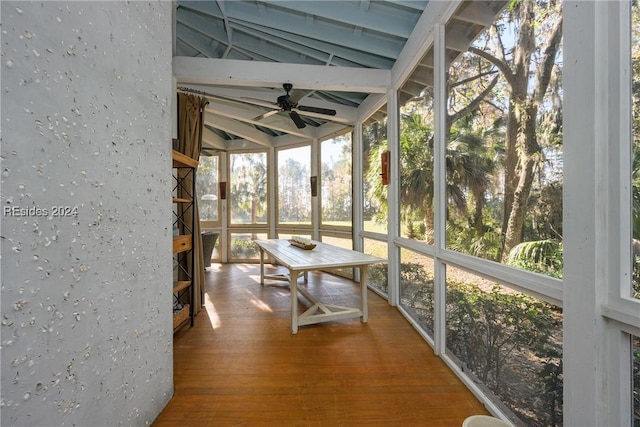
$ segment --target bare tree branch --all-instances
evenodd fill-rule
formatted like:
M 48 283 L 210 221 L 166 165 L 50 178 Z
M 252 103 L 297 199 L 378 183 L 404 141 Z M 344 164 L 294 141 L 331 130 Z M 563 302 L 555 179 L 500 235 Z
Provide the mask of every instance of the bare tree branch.
M 484 99 L 493 89 L 496 85 L 499 79 L 499 76 L 495 76 L 488 86 L 466 106 L 459 111 L 453 114 L 448 116 L 448 122 L 453 123 L 462 117 L 478 108 L 478 106 Z
M 493 75 L 497 73 L 499 71 L 492 70 L 494 71 L 491 71 L 480 73 L 462 80 L 455 82 L 449 85 L 449 88 L 454 88 L 460 86 L 489 75 Z
M 563 20 L 560 18 L 553 29 L 546 48 L 545 48 L 543 56 L 542 65 L 539 70 L 539 73 L 537 77 L 538 84 L 536 91 L 533 95 L 533 99 L 537 102 L 540 103 L 544 97 L 549 85 L 551 81 L 553 68 L 555 64 L 555 60 L 558 52 L 562 36 L 562 26 Z
M 507 63 L 506 57 L 506 53 L 503 41 L 499 30 L 495 24 L 496 23 L 493 24 L 491 28 L 495 34 L 495 37 L 497 40 L 498 47 L 501 55 L 501 58 L 499 58 L 502 62 Z
M 470 46 L 468 51 L 482 57 L 490 62 L 496 66 L 502 73 L 510 86 L 514 86 L 515 82 L 513 73 L 511 69 L 507 63 L 503 61 L 486 51 Z

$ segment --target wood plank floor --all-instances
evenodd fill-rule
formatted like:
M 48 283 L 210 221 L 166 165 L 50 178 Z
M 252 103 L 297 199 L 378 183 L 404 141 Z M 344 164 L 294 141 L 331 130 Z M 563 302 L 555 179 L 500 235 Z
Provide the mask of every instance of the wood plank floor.
M 435 426 L 458 427 L 468 415 L 489 413 L 438 357 L 395 308 L 369 290 L 369 321 L 347 320 L 301 327 L 296 335 L 291 335 L 289 319 L 290 299 L 285 282 L 269 282 L 262 288 L 259 283 L 259 266 L 251 264 L 214 264 L 207 270 L 206 309 L 197 314 L 194 328 L 184 328 L 174 336 L 174 363 L 175 395 L 154 423 L 153 427 L 178 426 Z M 357 306 L 359 284 L 327 274 L 314 273 L 309 275 L 308 289 L 312 295 L 339 305 Z M 309 303 L 300 295 L 301 310 Z

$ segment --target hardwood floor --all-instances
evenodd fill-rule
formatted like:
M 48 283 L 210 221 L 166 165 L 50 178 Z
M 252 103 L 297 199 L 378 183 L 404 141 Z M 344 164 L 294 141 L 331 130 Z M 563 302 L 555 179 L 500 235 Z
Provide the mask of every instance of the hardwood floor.
M 263 288 L 259 283 L 259 266 L 251 264 L 214 264 L 207 270 L 206 309 L 197 314 L 194 328 L 183 328 L 174 337 L 174 362 L 175 396 L 154 423 L 154 427 L 179 426 L 460 426 L 468 415 L 489 413 L 438 357 L 395 308 L 369 290 L 369 321 L 348 320 L 301 327 L 296 335 L 291 335 L 289 323 L 289 292 L 284 282 L 269 281 Z M 357 307 L 359 285 L 327 274 L 314 273 L 309 275 L 309 290 L 313 295 L 338 304 Z M 307 307 L 307 301 L 300 296 L 300 306 Z M 321 277 L 324 285 L 318 285 Z

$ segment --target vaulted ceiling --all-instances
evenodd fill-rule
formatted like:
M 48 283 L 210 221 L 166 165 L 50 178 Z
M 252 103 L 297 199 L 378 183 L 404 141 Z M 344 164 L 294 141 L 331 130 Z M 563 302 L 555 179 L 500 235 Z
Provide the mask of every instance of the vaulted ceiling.
M 185 1 L 177 0 L 176 5 L 174 74 L 180 91 L 201 93 L 208 97 L 210 102 L 206 109 L 203 145 L 212 149 L 228 150 L 285 145 L 333 134 L 349 128 L 356 121 L 359 107 L 367 98 L 383 96 L 391 86 L 391 72 L 401 56 L 412 56 L 416 43 L 407 43 L 426 31 L 421 26 L 431 18 L 424 15 L 430 12 L 428 0 L 325 1 L 305 0 L 269 1 Z M 462 2 L 446 27 L 449 59 L 453 59 L 470 44 L 504 6 L 506 1 L 479 1 Z M 411 84 L 404 84 L 401 98 L 408 99 L 419 94 L 425 87 L 423 74 L 433 68 L 433 58 L 426 54 L 410 76 Z M 284 83 L 292 84 L 293 88 L 286 94 Z

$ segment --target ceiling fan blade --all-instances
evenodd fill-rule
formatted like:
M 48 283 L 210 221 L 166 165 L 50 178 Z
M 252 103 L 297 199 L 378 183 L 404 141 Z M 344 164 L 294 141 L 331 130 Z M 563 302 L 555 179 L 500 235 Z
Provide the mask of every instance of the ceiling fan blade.
M 306 125 L 302 118 L 294 111 L 290 111 L 289 114 L 291 118 L 298 128 L 301 129 L 306 127 Z
M 297 89 L 293 89 L 289 96 L 288 100 L 293 104 L 297 104 L 301 99 L 308 95 L 308 92 L 303 90 Z
M 333 110 L 308 106 L 297 106 L 297 109 L 300 111 L 313 113 L 326 115 L 335 116 L 337 111 Z
M 259 121 L 269 117 L 278 113 L 280 111 L 278 110 L 273 110 L 264 113 L 258 116 L 253 119 L 255 121 Z

